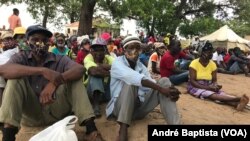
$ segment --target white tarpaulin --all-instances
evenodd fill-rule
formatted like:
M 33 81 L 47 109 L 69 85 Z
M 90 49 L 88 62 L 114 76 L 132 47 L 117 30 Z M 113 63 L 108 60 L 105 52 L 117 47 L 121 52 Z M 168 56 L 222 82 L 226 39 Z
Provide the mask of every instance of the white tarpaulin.
M 199 39 L 202 40 L 200 41 L 207 40 L 211 42 L 212 42 L 213 46 L 216 47 L 227 47 L 227 49 L 228 49 L 236 47 L 242 48 L 240 49 L 244 51 L 249 51 L 250 49 L 248 45 L 250 44 L 250 41 L 246 40 L 247 39 L 242 38 L 239 36 L 232 30 L 226 25 L 222 27 L 221 28 L 214 32 L 209 35 L 205 36 Z

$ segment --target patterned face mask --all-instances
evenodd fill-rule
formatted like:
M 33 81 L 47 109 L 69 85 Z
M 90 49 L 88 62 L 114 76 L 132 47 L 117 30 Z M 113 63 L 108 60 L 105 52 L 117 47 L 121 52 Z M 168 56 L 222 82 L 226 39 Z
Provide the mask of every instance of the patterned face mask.
M 125 54 L 126 58 L 131 61 L 134 62 L 136 62 L 138 58 L 140 53 L 141 53 L 141 50 L 139 49 L 133 48 L 135 49 L 126 49 Z
M 37 55 L 40 56 L 45 56 L 48 52 L 48 46 L 42 42 L 37 42 L 34 44 L 30 44 L 30 47 L 33 52 Z
M 3 50 L 5 51 L 6 50 L 15 48 L 17 45 L 17 43 L 13 40 L 7 40 L 2 42 L 3 46 Z

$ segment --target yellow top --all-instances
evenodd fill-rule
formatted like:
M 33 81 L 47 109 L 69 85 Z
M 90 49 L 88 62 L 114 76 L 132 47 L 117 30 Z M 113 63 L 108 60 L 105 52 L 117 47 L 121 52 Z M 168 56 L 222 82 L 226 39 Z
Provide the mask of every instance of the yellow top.
M 55 45 L 53 46 L 49 46 L 48 52 L 52 52 L 53 49 L 56 48 Z
M 87 73 L 89 69 L 89 68 L 94 67 L 98 66 L 97 65 L 94 61 L 94 59 L 92 55 L 93 54 L 89 54 L 85 57 L 84 62 L 84 67 L 85 67 L 87 71 L 86 70 L 86 75 L 88 75 Z M 114 59 L 113 57 L 109 55 L 105 55 L 105 57 L 103 63 L 104 64 L 112 65 L 112 64 L 114 60 Z M 84 82 L 85 86 L 87 84 L 88 80 L 87 78 Z M 107 81 L 107 77 L 106 79 L 103 80 L 106 81 Z
M 165 37 L 164 39 L 164 43 L 167 45 L 171 44 L 170 43 L 169 37 Z
M 189 67 L 194 68 L 192 69 L 196 70 L 196 79 L 199 80 L 212 80 L 212 72 L 216 70 L 217 68 L 215 63 L 211 60 L 209 62 L 207 66 L 205 67 L 199 62 L 199 58 L 194 60 L 193 60 L 190 65 Z

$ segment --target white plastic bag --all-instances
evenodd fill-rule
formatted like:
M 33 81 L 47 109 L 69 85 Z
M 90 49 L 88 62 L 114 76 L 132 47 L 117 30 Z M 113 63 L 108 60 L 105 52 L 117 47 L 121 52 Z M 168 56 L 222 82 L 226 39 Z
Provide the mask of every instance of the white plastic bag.
M 79 119 L 75 116 L 67 116 L 69 117 L 65 117 L 64 119 L 57 122 L 40 132 L 31 138 L 29 141 L 78 141 L 76 134 L 72 129 L 75 127 L 75 124 L 78 120 Z

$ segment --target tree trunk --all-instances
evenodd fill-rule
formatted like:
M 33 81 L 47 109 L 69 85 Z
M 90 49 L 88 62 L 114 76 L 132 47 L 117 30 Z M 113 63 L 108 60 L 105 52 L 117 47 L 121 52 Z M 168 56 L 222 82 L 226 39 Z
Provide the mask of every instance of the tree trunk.
M 74 23 L 75 21 L 75 12 L 71 12 L 70 15 L 70 23 Z
M 150 31 L 150 35 L 153 36 L 154 34 L 155 24 L 156 20 L 154 16 L 153 19 Z
M 150 25 L 148 21 L 146 22 L 145 23 L 147 35 L 145 36 L 148 36 L 150 32 Z
M 96 0 L 82 0 L 82 4 L 81 8 L 80 19 L 78 29 L 78 35 L 81 36 L 87 34 L 89 35 L 92 34 L 92 21 L 93 17 L 94 9 L 96 2 Z
M 47 5 L 46 4 L 44 14 L 42 22 L 42 26 L 46 28 L 48 18 L 49 14 L 49 9 Z

